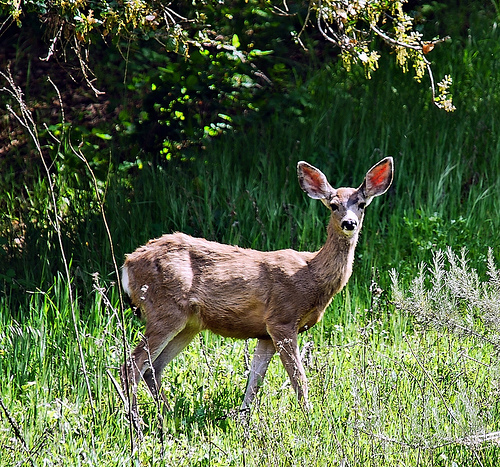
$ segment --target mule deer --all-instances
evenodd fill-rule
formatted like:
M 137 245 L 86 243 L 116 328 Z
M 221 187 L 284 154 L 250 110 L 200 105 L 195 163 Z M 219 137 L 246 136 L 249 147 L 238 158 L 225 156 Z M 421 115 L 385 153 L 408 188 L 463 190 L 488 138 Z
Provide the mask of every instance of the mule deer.
M 122 381 L 126 390 L 132 390 L 132 413 L 137 421 L 136 388 L 142 376 L 153 396 L 164 395 L 160 390 L 161 375 L 166 365 L 187 346 L 200 331 L 208 329 L 219 335 L 236 338 L 258 338 L 241 409 L 248 409 L 263 380 L 272 356 L 278 352 L 296 393 L 304 408 L 308 408 L 308 386 L 297 343 L 297 336 L 317 323 L 334 296 L 344 287 L 351 275 L 355 248 L 362 225 L 365 209 L 374 197 L 384 194 L 391 184 L 393 176 L 393 158 L 387 157 L 371 168 L 359 188 L 332 188 L 324 174 L 306 162 L 299 162 L 297 168 L 300 187 L 313 199 L 320 199 L 331 211 L 326 243 L 318 252 L 300 252 L 289 249 L 269 252 L 264 252 L 222 244 L 178 233 L 163 236 L 149 242 L 126 257 L 122 277 L 123 287 L 134 305 L 140 308 L 146 321 L 145 336 L 122 367 Z

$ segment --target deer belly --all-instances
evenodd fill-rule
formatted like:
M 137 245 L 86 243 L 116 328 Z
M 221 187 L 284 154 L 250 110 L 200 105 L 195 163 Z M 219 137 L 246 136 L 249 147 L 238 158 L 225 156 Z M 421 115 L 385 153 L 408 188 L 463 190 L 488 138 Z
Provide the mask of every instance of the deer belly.
M 256 304 L 246 307 L 219 307 L 198 305 L 197 310 L 203 329 L 207 329 L 221 336 L 244 339 L 249 338 L 264 338 L 269 337 L 264 320 L 264 307 L 260 304 Z

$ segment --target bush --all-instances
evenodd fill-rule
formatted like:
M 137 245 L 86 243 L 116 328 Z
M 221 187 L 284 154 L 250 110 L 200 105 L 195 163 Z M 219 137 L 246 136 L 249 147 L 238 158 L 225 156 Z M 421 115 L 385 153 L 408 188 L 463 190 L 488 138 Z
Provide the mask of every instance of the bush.
M 500 271 L 495 265 L 492 249 L 488 250 L 487 267 L 488 280 L 481 280 L 477 270 L 470 266 L 465 249 L 458 255 L 449 247 L 445 253 L 441 250 L 434 253 L 432 267 L 422 263 L 419 272 L 405 291 L 395 270 L 391 271 L 393 300 L 396 308 L 414 317 L 418 323 L 438 329 L 443 329 L 456 334 L 480 340 L 491 345 L 496 352 L 500 351 Z

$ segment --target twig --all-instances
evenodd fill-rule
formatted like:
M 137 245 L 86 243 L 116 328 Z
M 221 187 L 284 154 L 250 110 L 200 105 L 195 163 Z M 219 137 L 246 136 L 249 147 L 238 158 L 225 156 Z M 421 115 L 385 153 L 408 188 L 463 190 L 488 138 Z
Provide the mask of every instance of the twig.
M 93 85 L 93 81 L 95 81 L 95 78 L 91 80 L 89 77 L 89 71 L 92 75 L 93 73 L 84 58 L 82 57 L 81 48 L 77 38 L 75 35 L 74 40 L 75 45 L 73 49 L 78 59 L 80 64 L 80 68 L 83 74 L 85 80 L 87 84 L 92 90 L 96 96 L 104 94 L 104 92 L 99 90 Z
M 28 456 L 29 462 L 33 467 L 35 467 L 35 464 L 32 458 L 29 450 L 25 440 L 21 433 L 19 428 L 16 422 L 11 415 L 8 410 L 3 401 L 2 397 L 0 395 L 0 406 L 4 412 L 5 415 L 11 427 L 14 432 L 16 438 L 20 441 L 27 456 Z
M 64 25 L 63 21 L 58 31 L 55 36 L 51 39 L 51 43 L 47 54 L 45 57 L 40 57 L 41 62 L 42 61 L 48 61 L 54 53 L 56 46 L 57 42 L 61 36 L 63 29 Z
M 451 409 L 448 405 L 443 395 L 439 389 L 431 375 L 427 371 L 424 366 L 420 361 L 414 351 L 406 335 L 404 335 L 403 338 L 405 342 L 406 342 L 411 353 L 422 370 L 441 399 L 446 409 L 450 416 L 454 421 L 454 422 L 459 423 L 458 419 L 456 418 Z
M 319 0 L 318 7 L 317 25 L 320 32 L 324 38 L 338 46 L 342 48 L 342 45 L 340 39 L 334 31 L 330 28 L 329 29 L 332 35 L 335 39 L 335 40 L 330 37 L 323 29 L 322 24 L 321 26 L 321 21 L 323 17 L 321 13 L 322 9 L 322 5 L 321 0 Z
M 91 176 L 93 182 L 97 200 L 99 204 L 103 222 L 111 249 L 111 257 L 117 281 L 119 300 L 119 318 L 122 329 L 122 340 L 124 361 L 126 362 L 128 358 L 128 344 L 126 334 L 124 307 L 123 292 L 118 265 L 116 259 L 113 240 L 107 220 L 104 207 L 104 203 L 100 196 L 98 186 L 97 180 L 94 173 L 87 160 L 80 150 L 75 150 L 70 140 L 69 146 L 74 154 L 85 164 Z M 128 411 L 129 427 L 129 435 L 131 454 L 135 449 L 133 419 L 133 409 L 130 403 L 130 396 L 129 391 L 126 391 L 126 398 L 127 403 L 124 404 Z M 124 364 L 126 381 L 128 381 L 128 365 Z M 122 397 L 123 401 L 126 399 Z
M 123 403 L 126 408 L 127 412 L 129 410 L 129 406 L 128 397 L 126 397 L 121 388 L 121 386 L 113 375 L 109 369 L 106 369 L 106 373 L 111 381 Z
M 374 24 L 370 22 L 370 28 L 386 42 L 391 45 L 400 47 L 407 48 L 419 51 L 423 53 L 422 45 L 418 44 L 411 44 L 397 41 L 386 34 Z M 430 63 L 424 56 L 423 58 L 426 63 Z
M 0 24 L 0 39 L 3 35 L 14 22 L 15 21 L 13 17 L 10 14 L 5 20 L 5 21 Z
M 95 410 L 91 387 L 86 368 L 86 363 L 81 342 L 76 315 L 74 298 L 71 283 L 71 275 L 63 244 L 54 185 L 50 172 L 44 157 L 35 123 L 31 113 L 26 104 L 21 90 L 15 83 L 8 67 L 7 74 L 0 72 L 11 88 L 2 88 L 11 95 L 19 105 L 20 115 L 15 112 L 9 104 L 7 107 L 8 111 L 17 119 L 21 126 L 25 128 L 35 145 L 38 154 L 42 162 L 47 177 L 52 205 L 54 212 L 54 218 L 52 224 L 56 232 L 61 253 L 68 290 L 72 320 L 80 360 L 89 398 L 92 413 L 95 421 Z M 49 80 L 53 85 L 55 84 Z
M 57 212 L 57 204 L 55 196 L 55 191 L 50 172 L 43 155 L 43 154 L 37 134 L 35 143 L 47 175 L 54 211 L 54 215 L 56 226 L 56 231 L 61 252 L 68 288 L 72 318 L 79 354 L 88 393 L 90 405 L 94 420 L 96 416 L 93 398 L 84 355 L 79 333 L 78 324 L 76 316 L 75 305 L 71 283 L 71 277 L 68 263 L 63 245 L 58 213 Z M 58 96 L 61 109 L 62 118 L 64 118 L 64 112 L 63 105 L 60 93 L 57 87 L 49 76 L 48 80 L 54 87 Z M 36 129 L 35 125 L 29 112 L 30 121 L 34 129 Z M 95 439 L 92 436 L 92 441 Z

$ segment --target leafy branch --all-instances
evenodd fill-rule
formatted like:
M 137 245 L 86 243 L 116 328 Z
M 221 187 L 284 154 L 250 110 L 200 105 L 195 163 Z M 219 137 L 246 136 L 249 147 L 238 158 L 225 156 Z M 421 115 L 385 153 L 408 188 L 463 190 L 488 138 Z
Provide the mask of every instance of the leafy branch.
M 416 79 L 419 83 L 426 72 L 429 77 L 433 103 L 439 108 L 451 112 L 455 110 L 450 92 L 452 78 L 446 75 L 436 86 L 430 61 L 426 57 L 435 46 L 448 38 L 435 38 L 426 41 L 417 29 L 416 20 L 404 11 L 405 0 L 310 0 L 306 5 L 305 19 L 301 21 L 303 3 L 283 0 L 281 7 L 266 0 L 231 1 L 205 0 L 186 4 L 182 2 L 145 1 L 119 2 L 104 0 L 99 2 L 54 0 L 29 3 L 14 2 L 0 5 L 0 14 L 7 14 L 14 23 L 21 26 L 23 17 L 29 12 L 39 14 L 51 41 L 45 59 L 70 45 L 90 88 L 96 93 L 100 93 L 93 83 L 92 72 L 88 64 L 88 56 L 91 45 L 99 40 L 107 41 L 123 38 L 130 42 L 142 39 L 154 39 L 159 41 L 167 51 L 183 55 L 189 60 L 192 48 L 199 49 L 207 45 L 207 38 L 211 36 L 210 45 L 219 48 L 232 48 L 232 37 L 224 32 L 220 22 L 214 19 L 217 11 L 223 11 L 224 18 L 236 16 L 245 17 L 251 22 L 254 15 L 263 14 L 276 17 L 295 17 L 300 21 L 299 32 L 292 32 L 293 39 L 306 49 L 302 40 L 306 30 L 316 29 L 326 41 L 338 47 L 345 66 L 349 71 L 354 63 L 359 63 L 364 67 L 367 79 L 378 67 L 381 51 L 376 39 L 379 38 L 395 52 L 396 61 L 405 73 L 411 66 L 414 70 Z M 0 33 L 11 23 L 5 22 L 0 27 Z M 253 53 L 251 51 L 238 51 L 242 56 Z
M 367 78 L 378 68 L 378 62 L 381 56 L 380 51 L 375 48 L 375 43 L 373 34 L 381 39 L 395 51 L 397 64 L 402 68 L 403 72 L 407 72 L 410 64 L 414 69 L 416 79 L 419 83 L 427 71 L 431 86 L 433 102 L 438 108 L 451 112 L 455 110 L 449 90 L 452 84 L 452 77 L 445 76 L 436 87 L 431 64 L 426 55 L 432 51 L 436 45 L 450 38 L 447 37 L 424 41 L 421 33 L 415 29 L 414 19 L 403 11 L 404 0 L 375 1 L 357 0 L 311 0 L 309 7 L 315 11 L 318 29 L 326 40 L 333 43 L 341 49 L 341 55 L 345 66 L 349 71 L 353 63 L 361 63 L 364 67 Z

